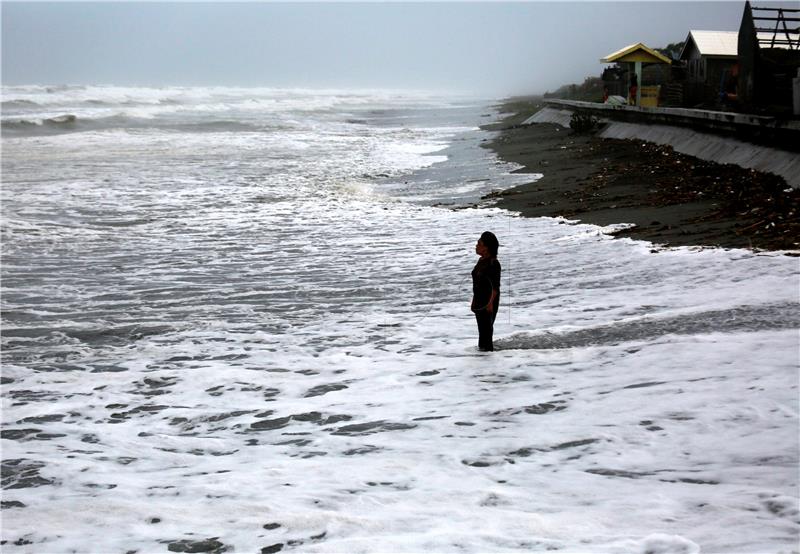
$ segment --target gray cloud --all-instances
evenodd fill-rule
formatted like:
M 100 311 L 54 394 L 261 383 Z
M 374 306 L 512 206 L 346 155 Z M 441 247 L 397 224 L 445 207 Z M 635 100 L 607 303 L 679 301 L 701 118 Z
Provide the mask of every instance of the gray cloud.
M 601 57 L 625 45 L 641 41 L 655 48 L 684 39 L 690 29 L 738 30 L 744 2 L 619 2 L 439 3 L 241 3 L 2 3 L 2 75 L 4 84 L 226 85 L 254 86 L 430 88 L 496 94 L 540 92 L 602 72 Z

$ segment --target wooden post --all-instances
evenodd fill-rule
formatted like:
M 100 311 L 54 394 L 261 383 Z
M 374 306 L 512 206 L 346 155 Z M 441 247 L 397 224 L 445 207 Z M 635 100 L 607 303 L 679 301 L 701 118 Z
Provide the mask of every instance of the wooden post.
M 642 62 L 638 61 L 635 64 L 635 72 L 637 81 L 636 104 L 637 108 L 641 106 L 641 99 L 642 77 Z

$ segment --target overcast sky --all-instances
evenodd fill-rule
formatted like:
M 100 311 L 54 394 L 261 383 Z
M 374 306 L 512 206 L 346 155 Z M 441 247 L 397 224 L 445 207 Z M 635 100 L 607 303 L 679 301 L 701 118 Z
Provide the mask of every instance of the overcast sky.
M 498 94 L 545 92 L 602 72 L 601 57 L 626 45 L 642 41 L 652 48 L 683 40 L 691 29 L 738 31 L 745 2 L 675 2 L 355 3 L 38 3 L 2 1 L 2 81 L 6 84 L 226 85 L 237 86 L 399 88 L 429 89 Z

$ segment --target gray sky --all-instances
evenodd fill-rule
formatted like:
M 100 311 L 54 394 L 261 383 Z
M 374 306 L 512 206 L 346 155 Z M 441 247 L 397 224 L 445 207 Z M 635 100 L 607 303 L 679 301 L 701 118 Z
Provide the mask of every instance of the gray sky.
M 303 3 L 42 3 L 2 1 L 2 84 L 224 85 L 236 86 L 421 88 L 495 94 L 543 92 L 602 72 L 601 57 L 626 45 L 642 41 L 652 48 L 683 40 L 691 29 L 738 30 L 745 2 L 665 2 Z

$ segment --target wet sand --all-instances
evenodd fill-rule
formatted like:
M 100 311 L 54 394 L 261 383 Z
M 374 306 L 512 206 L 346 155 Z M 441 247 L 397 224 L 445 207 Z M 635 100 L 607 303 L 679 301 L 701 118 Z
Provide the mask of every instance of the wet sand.
M 518 172 L 543 174 L 540 179 L 485 198 L 496 200 L 499 207 L 518 212 L 527 217 L 558 216 L 598 225 L 629 223 L 636 227 L 616 232 L 615 236 L 649 241 L 663 246 L 709 246 L 774 250 L 800 250 L 800 190 L 791 190 L 783 178 L 728 164 L 718 164 L 674 152 L 671 147 L 631 140 L 603 139 L 591 134 L 578 134 L 554 124 L 519 125 L 542 105 L 537 98 L 510 99 L 500 110 L 511 115 L 485 129 L 501 131 L 496 137 L 484 144 L 504 160 L 525 166 Z

